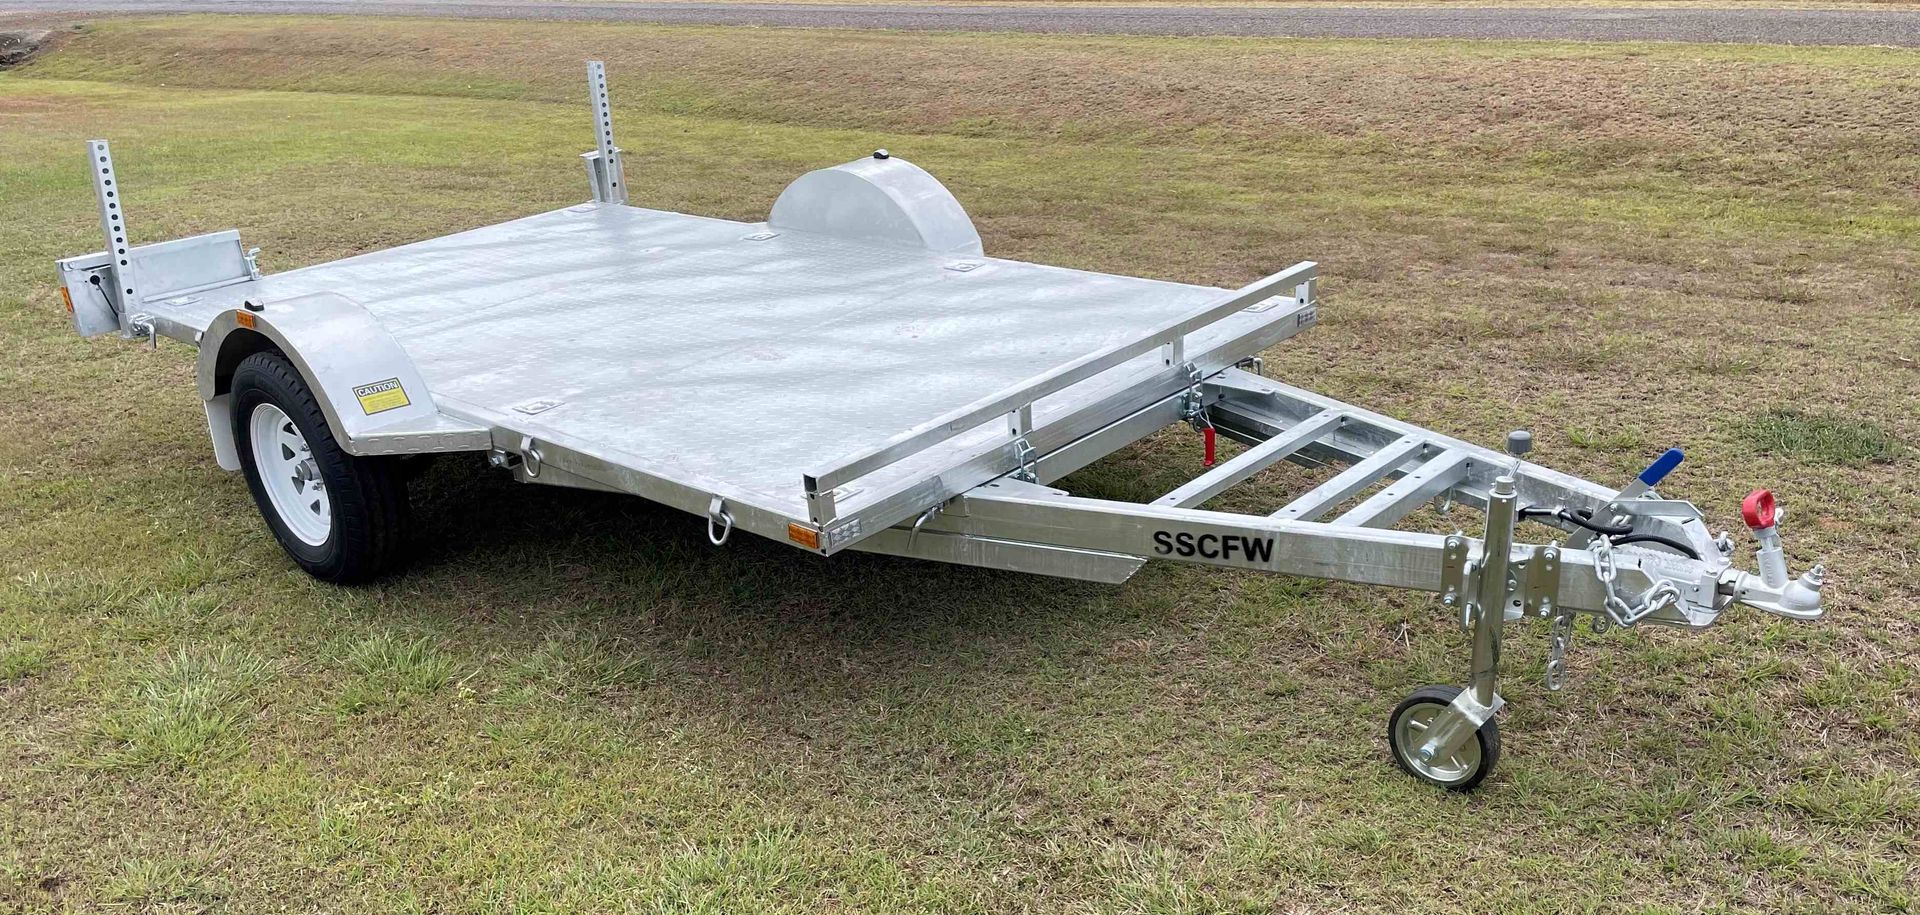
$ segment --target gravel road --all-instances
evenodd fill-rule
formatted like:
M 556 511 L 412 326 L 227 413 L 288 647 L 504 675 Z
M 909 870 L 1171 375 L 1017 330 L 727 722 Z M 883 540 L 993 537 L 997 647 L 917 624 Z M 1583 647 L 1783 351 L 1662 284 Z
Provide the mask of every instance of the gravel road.
M 0 0 L 0 14 L 189 12 L 367 14 L 516 19 L 553 19 L 795 27 L 1058 33 L 1373 38 L 1556 39 L 1615 41 L 1741 42 L 1820 45 L 1878 45 L 1920 47 L 1920 10 L 1661 9 L 1645 8 L 1402 8 L 1088 7 L 960 5 L 865 5 L 609 2 L 602 0 L 519 2 L 512 0 Z

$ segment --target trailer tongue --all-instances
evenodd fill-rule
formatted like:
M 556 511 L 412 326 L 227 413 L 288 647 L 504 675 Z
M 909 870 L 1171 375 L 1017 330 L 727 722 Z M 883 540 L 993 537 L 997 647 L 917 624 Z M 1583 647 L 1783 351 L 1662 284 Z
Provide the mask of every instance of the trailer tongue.
M 929 174 L 884 152 L 796 179 L 762 223 L 743 223 L 630 207 L 601 65 L 589 64 L 598 148 L 584 155 L 592 202 L 268 277 L 232 231 L 142 246 L 129 244 L 121 189 L 105 141 L 88 142 L 106 249 L 57 263 L 77 331 L 199 346 L 198 379 L 218 463 L 243 473 L 274 535 L 301 566 L 328 581 L 359 581 L 396 567 L 406 501 L 391 455 L 479 451 L 519 480 L 639 495 L 701 516 L 715 545 L 742 530 L 824 555 L 855 550 L 1117 583 L 1154 558 L 1430 591 L 1459 619 L 1473 650 L 1466 686 L 1416 689 L 1390 716 L 1393 757 L 1410 775 L 1453 790 L 1472 789 L 1499 755 L 1497 675 L 1504 625 L 1529 616 L 1550 622 L 1549 689 L 1562 686 L 1573 625 L 1708 627 L 1733 602 L 1799 620 L 1821 616 L 1822 567 L 1789 574 L 1771 495 L 1757 490 L 1742 508 L 1759 544 L 1756 573 L 1736 568 L 1731 536 L 1712 533 L 1696 507 L 1654 489 L 1681 460 L 1676 449 L 1618 491 L 1525 461 L 1531 438 L 1515 432 L 1502 454 L 1261 376 L 1259 353 L 1315 323 L 1317 265 L 1303 262 L 1233 291 L 989 258 L 963 207 Z M 1184 422 L 1202 432 L 1211 469 L 1147 505 L 1072 496 L 1051 483 L 1155 431 Z M 1283 461 L 1341 470 L 1267 515 L 1205 510 L 1214 497 Z M 1428 505 L 1483 511 L 1479 537 L 1395 529 Z M 1219 435 L 1248 446 L 1224 463 L 1211 460 Z M 1547 542 L 1521 541 L 1520 522 L 1538 523 Z

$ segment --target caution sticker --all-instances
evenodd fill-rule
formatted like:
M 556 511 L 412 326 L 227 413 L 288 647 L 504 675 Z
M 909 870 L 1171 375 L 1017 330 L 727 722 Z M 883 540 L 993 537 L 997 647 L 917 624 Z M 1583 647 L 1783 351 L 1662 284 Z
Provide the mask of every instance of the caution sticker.
M 382 381 L 355 387 L 353 390 L 364 412 L 369 415 L 409 406 L 410 401 L 398 377 Z

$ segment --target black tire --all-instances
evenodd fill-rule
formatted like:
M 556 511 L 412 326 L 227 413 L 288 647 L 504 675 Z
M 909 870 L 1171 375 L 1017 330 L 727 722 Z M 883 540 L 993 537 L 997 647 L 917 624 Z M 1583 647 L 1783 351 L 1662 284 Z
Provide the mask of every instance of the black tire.
M 1415 758 L 1418 748 L 1409 738 L 1410 728 L 1402 728 L 1403 719 L 1420 714 L 1429 714 L 1452 704 L 1463 690 L 1457 686 L 1431 685 L 1416 690 L 1396 706 L 1389 720 L 1387 734 L 1391 754 L 1402 771 L 1419 780 L 1451 791 L 1464 792 L 1473 790 L 1490 774 L 1500 760 L 1501 744 L 1497 721 L 1491 718 L 1481 725 L 1474 735 L 1478 758 L 1462 760 L 1467 764 L 1461 775 L 1439 774 L 1436 769 L 1445 767 L 1424 766 Z
M 408 511 L 405 487 L 395 459 L 384 457 L 354 457 L 345 452 L 333 436 L 317 401 L 298 371 L 279 352 L 265 351 L 250 355 L 237 366 L 232 377 L 232 427 L 236 449 L 254 501 L 282 547 L 299 566 L 318 579 L 341 584 L 365 582 L 399 567 Z M 287 415 L 305 441 L 328 498 L 331 520 L 323 542 L 313 545 L 297 537 L 275 507 L 263 484 L 253 445 L 249 421 L 260 404 L 271 404 Z

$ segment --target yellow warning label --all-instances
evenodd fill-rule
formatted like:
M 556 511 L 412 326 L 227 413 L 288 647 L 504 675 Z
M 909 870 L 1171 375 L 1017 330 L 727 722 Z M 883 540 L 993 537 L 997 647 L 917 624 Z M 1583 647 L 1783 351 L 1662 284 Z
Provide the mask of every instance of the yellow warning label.
M 410 400 L 397 377 L 383 381 L 355 387 L 354 392 L 364 412 L 370 415 L 411 405 Z

